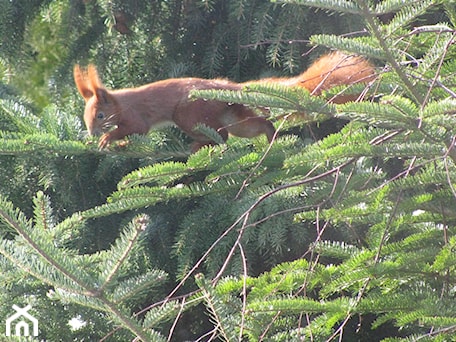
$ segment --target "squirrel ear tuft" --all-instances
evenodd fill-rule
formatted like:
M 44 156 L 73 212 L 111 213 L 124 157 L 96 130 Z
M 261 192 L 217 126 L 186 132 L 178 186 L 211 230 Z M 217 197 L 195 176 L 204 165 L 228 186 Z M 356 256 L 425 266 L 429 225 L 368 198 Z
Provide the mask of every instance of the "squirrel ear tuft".
M 89 64 L 87 68 L 87 74 L 89 85 L 94 92 L 96 92 L 99 88 L 104 89 L 104 87 L 101 81 L 100 81 L 96 67 L 92 64 Z
M 82 69 L 79 65 L 75 65 L 73 70 L 75 83 L 79 92 L 85 100 L 86 102 L 95 95 L 99 101 L 108 102 L 108 95 L 107 91 L 99 79 L 98 74 L 96 68 L 93 64 L 89 64 L 86 70 Z
M 73 72 L 74 80 L 77 88 L 79 92 L 85 100 L 86 101 L 91 98 L 94 94 L 93 90 L 90 86 L 87 79 L 87 72 L 81 68 L 77 63 L 74 67 Z

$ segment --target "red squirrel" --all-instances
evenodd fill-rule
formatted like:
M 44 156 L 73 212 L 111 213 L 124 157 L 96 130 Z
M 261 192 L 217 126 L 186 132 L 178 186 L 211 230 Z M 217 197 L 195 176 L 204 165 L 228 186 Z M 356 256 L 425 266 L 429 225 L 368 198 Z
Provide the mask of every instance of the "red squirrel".
M 360 82 L 369 82 L 374 76 L 374 68 L 363 57 L 349 56 L 337 51 L 324 56 L 311 65 L 311 67 L 299 76 L 288 78 L 273 78 L 247 82 L 242 84 L 220 79 L 178 78 L 163 80 L 138 87 L 115 90 L 109 90 L 104 87 L 98 76 L 95 66 L 89 65 L 85 70 L 76 64 L 74 68 L 74 79 L 78 90 L 86 102 L 84 115 L 84 119 L 89 135 L 102 135 L 99 141 L 99 149 L 107 147 L 111 142 L 132 134 L 147 134 L 151 128 L 170 123 L 175 125 L 195 140 L 192 150 L 196 152 L 200 147 L 213 143 L 208 137 L 194 130 L 195 126 L 200 123 L 213 128 L 226 140 L 229 134 L 241 137 L 252 138 L 264 133 L 270 143 L 273 139 L 276 130 L 270 121 L 256 114 L 255 110 L 244 105 L 227 103 L 213 100 L 189 99 L 190 91 L 211 89 L 220 90 L 241 90 L 245 84 L 262 82 L 274 82 L 291 86 L 302 86 L 317 96 L 324 90 L 337 85 L 347 85 Z M 341 103 L 356 99 L 340 96 L 332 102 Z

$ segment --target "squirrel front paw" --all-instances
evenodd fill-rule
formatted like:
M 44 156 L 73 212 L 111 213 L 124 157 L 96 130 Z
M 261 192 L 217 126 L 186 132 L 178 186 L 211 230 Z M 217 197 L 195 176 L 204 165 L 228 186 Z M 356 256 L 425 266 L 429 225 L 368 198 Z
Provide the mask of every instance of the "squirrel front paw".
M 111 138 L 109 134 L 110 133 L 106 133 L 102 135 L 99 140 L 98 146 L 100 150 L 104 149 L 109 146 L 110 143 L 112 139 Z

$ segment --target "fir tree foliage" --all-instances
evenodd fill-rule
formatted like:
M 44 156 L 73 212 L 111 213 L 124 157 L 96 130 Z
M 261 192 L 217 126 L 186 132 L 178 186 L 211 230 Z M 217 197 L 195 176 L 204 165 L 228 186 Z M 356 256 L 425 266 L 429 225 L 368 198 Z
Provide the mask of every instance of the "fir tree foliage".
M 273 341 L 308 340 L 323 341 L 346 340 L 452 340 L 456 337 L 454 304 L 455 190 L 454 48 L 455 5 L 448 1 L 287 0 L 284 6 L 262 1 L 182 1 L 148 2 L 137 1 L 35 2 L 41 16 L 32 19 L 34 27 L 47 28 L 45 17 L 61 24 L 67 40 L 45 31 L 66 48 L 58 55 L 46 91 L 58 93 L 55 104 L 32 95 L 21 100 L 10 91 L 0 93 L 0 158 L 5 177 L 0 180 L 0 282 L 6 289 L 0 295 L 1 303 L 32 303 L 40 321 L 59 322 L 43 330 L 40 339 L 86 339 L 159 341 L 176 340 Z M 82 104 L 74 89 L 53 87 L 66 81 L 57 75 L 76 61 L 96 60 L 106 85 L 123 87 L 189 72 L 196 76 L 227 76 L 237 79 L 253 79 L 255 66 L 281 65 L 285 71 L 295 70 L 301 45 L 287 43 L 295 38 L 308 39 L 312 44 L 370 57 L 378 66 L 376 79 L 368 84 L 329 90 L 320 97 L 311 97 L 307 91 L 270 84 L 251 84 L 240 92 L 195 92 L 194 97 L 213 98 L 269 110 L 279 133 L 271 145 L 264 137 L 252 139 L 231 138 L 224 144 L 206 147 L 191 155 L 185 136 L 171 128 L 142 136 L 133 136 L 100 152 L 95 139 L 84 137 L 84 129 L 78 117 Z M 318 29 L 333 18 L 335 12 L 360 20 L 363 36 L 336 35 Z M 306 125 L 323 126 L 330 118 L 348 121 L 342 129 L 319 140 L 301 128 Z M 36 47 L 35 35 L 21 27 L 7 28 L 2 24 L 0 32 L 6 48 L 12 44 L 7 35 L 14 28 L 18 43 Z M 361 93 L 363 101 L 332 105 L 326 100 L 341 92 Z M 3 76 L 8 68 L 18 74 L 9 61 L 21 51 L 12 45 L 0 58 Z M 77 330 L 55 328 L 76 317 L 86 325 Z M 0 15 L 9 19 L 19 2 L 9 2 Z M 303 28 L 316 7 L 321 21 Z M 197 129 L 216 139 L 217 133 L 203 125 Z M 24 83 L 18 75 L 10 85 L 20 90 Z M 39 71 L 39 63 L 32 65 L 25 75 Z M 445 14 L 432 22 L 437 9 Z
M 156 331 L 144 328 L 124 307 L 132 298 L 140 296 L 145 291 L 160 286 L 166 279 L 166 274 L 158 270 L 152 270 L 146 274 L 136 275 L 130 271 L 129 259 L 131 255 L 139 253 L 141 235 L 147 227 L 149 218 L 143 215 L 136 217 L 124 231 L 111 249 L 90 255 L 81 255 L 69 248 L 65 247 L 66 239 L 61 237 L 67 235 L 67 229 L 74 229 L 84 221 L 79 217 L 74 217 L 58 224 L 53 216 L 48 198 L 42 193 L 38 193 L 34 202 L 34 221 L 29 220 L 9 202 L 2 198 L 0 216 L 4 233 L 13 232 L 17 234 L 14 238 L 2 240 L 0 250 L 2 255 L 22 272 L 38 279 L 50 287 L 48 296 L 53 300 L 58 300 L 68 303 L 76 303 L 105 313 L 119 324 L 130 330 L 132 334 L 146 341 L 162 341 L 166 339 Z M 128 272 L 130 277 L 123 280 Z
M 300 1 L 299 3 L 343 12 L 363 14 L 372 37 L 356 40 L 324 35 L 314 36 L 312 42 L 334 48 L 375 57 L 386 62 L 385 72 L 372 88 L 385 90 L 384 84 L 395 84 L 394 93 L 382 96 L 378 102 L 349 103 L 336 106 L 331 115 L 352 121 L 342 131 L 306 148 L 284 161 L 287 172 L 293 171 L 305 178 L 272 190 L 312 184 L 305 194 L 307 209 L 293 216 L 297 222 L 314 222 L 319 235 L 308 251 L 310 258 L 303 267 L 294 265 L 274 283 L 271 278 L 276 272 L 272 271 L 265 274 L 270 291 L 256 297 L 253 290 L 264 287 L 262 277 L 231 280 L 216 287 L 227 292 L 213 294 L 218 298 L 231 294 L 233 302 L 239 302 L 239 293 L 243 294 L 244 310 L 238 320 L 260 324 L 251 328 L 246 324 L 238 328 L 253 341 L 269 338 L 280 340 L 311 338 L 330 340 L 348 336 L 347 329 L 357 317 L 374 313 L 378 316 L 371 324 L 372 330 L 393 323 L 411 338 L 445 339 L 454 337 L 454 322 L 447 316 L 452 297 L 451 261 L 441 269 L 447 278 L 441 278 L 435 272 L 443 254 L 448 256 L 447 247 L 451 245 L 454 217 L 454 152 L 454 92 L 441 79 L 449 79 L 452 51 L 453 23 L 432 25 L 407 31 L 407 25 L 438 4 L 431 2 L 409 3 L 388 1 L 371 8 L 369 3 L 360 1 L 338 3 L 328 2 Z M 289 89 L 278 94 L 271 89 L 260 89 L 261 96 L 255 97 L 255 90 L 247 88 L 241 93 L 199 92 L 198 96 L 241 102 L 257 106 L 286 108 L 285 102 L 291 98 Z M 352 242 L 325 240 L 321 236 L 328 227 L 349 230 Z M 397 12 L 390 23 L 381 26 L 375 16 L 392 11 Z M 401 159 L 402 170 L 388 170 L 387 161 Z M 424 34 L 426 43 L 420 49 L 413 43 L 419 34 Z M 301 118 L 319 111 L 310 105 Z M 339 260 L 336 264 L 321 264 L 319 259 Z M 287 277 L 293 278 L 290 288 L 283 289 Z M 295 107 L 297 113 L 306 108 L 305 103 Z M 409 38 L 397 34 L 399 25 Z M 296 329 L 290 330 L 290 322 Z

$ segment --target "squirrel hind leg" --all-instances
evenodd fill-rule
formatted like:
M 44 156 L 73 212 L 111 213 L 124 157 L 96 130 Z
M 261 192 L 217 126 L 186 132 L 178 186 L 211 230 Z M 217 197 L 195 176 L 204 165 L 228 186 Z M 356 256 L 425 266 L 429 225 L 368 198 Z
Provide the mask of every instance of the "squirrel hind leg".
M 225 122 L 224 122 L 226 130 L 231 134 L 235 136 L 247 138 L 252 138 L 260 135 L 265 134 L 269 142 L 272 141 L 275 133 L 275 129 L 272 123 L 264 117 L 258 116 L 254 113 L 252 109 L 240 104 L 235 104 L 230 110 L 230 115 L 225 115 Z

